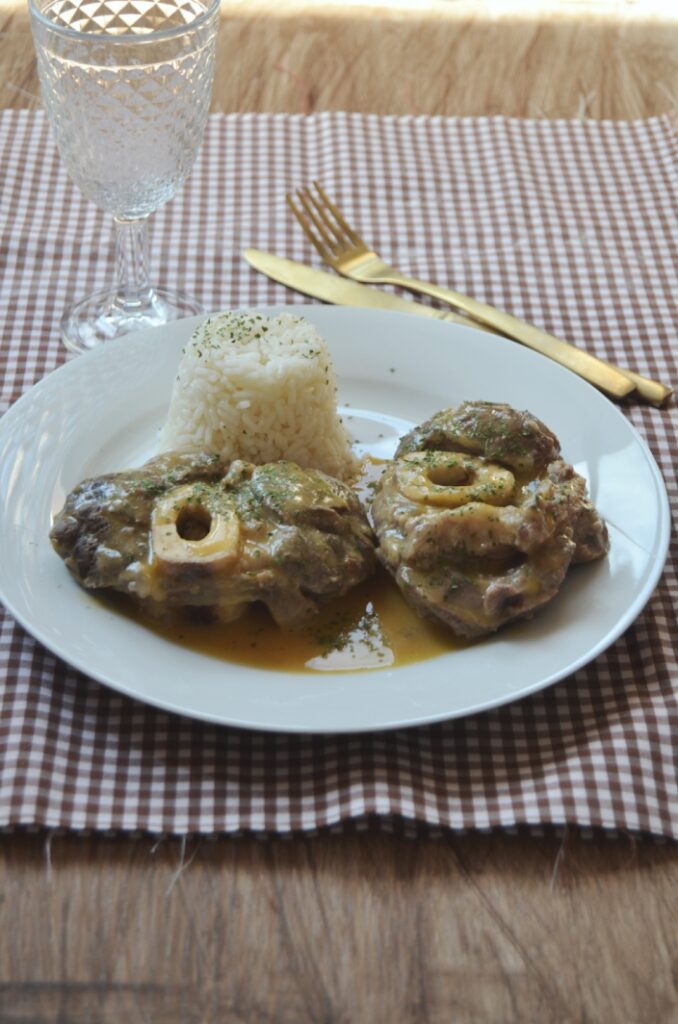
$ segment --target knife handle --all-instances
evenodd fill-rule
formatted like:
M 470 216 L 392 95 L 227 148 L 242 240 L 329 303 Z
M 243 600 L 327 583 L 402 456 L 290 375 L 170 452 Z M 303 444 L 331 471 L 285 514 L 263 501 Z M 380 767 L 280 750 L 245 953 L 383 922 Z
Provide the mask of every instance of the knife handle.
M 387 275 L 370 275 L 370 282 L 394 284 L 442 301 L 462 311 L 476 321 L 545 355 L 565 366 L 614 397 L 619 398 L 626 396 L 634 389 L 652 404 L 660 405 L 673 393 L 671 388 L 629 371 L 620 369 L 505 312 L 457 292 L 399 274 L 395 273 Z
M 647 378 L 628 369 L 621 370 L 633 383 L 638 394 L 651 404 L 660 407 L 664 404 L 673 393 L 672 388 L 657 381 Z

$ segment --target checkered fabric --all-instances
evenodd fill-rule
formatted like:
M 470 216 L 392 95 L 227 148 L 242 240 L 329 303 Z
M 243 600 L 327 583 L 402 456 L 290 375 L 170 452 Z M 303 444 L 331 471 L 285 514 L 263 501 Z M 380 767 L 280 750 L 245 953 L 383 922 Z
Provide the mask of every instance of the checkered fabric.
M 678 604 L 675 547 L 659 587 L 634 625 L 605 653 L 575 675 L 534 696 L 478 716 L 425 727 L 353 736 L 275 735 L 215 726 L 158 711 L 98 685 L 51 656 L 4 613 L 0 627 L 0 825 L 184 833 L 306 830 L 381 814 L 431 826 L 464 829 L 574 823 L 678 837 L 676 611 Z M 284 192 L 317 177 L 366 237 L 402 270 L 486 300 L 606 358 L 663 381 L 676 382 L 676 318 L 678 289 L 675 142 L 669 118 L 641 122 L 523 121 L 498 118 L 454 119 L 326 113 L 310 116 L 217 114 L 210 119 L 197 165 L 181 192 L 152 218 L 151 258 L 156 282 L 192 293 L 208 308 L 308 302 L 252 272 L 241 259 L 242 248 L 252 246 L 320 265 L 285 207 Z M 62 169 L 43 114 L 6 110 L 0 119 L 0 398 L 3 409 L 66 358 L 56 327 L 65 304 L 113 278 L 111 220 L 82 198 Z M 662 411 L 633 401 L 624 408 L 659 461 L 675 509 L 678 424 L 674 403 Z

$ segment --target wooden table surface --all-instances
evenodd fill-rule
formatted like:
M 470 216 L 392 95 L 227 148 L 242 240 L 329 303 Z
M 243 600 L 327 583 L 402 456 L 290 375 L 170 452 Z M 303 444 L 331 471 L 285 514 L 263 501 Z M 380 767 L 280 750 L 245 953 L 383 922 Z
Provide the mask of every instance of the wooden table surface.
M 110 1024 L 114 1022 L 322 1024 L 462 1024 L 466 1022 L 672 1022 L 678 1020 L 678 864 L 675 846 L 630 838 L 583 838 L 571 829 L 561 838 L 516 837 L 500 834 L 411 839 L 372 831 L 342 837 L 206 840 L 6 835 L 0 844 L 0 1024 Z M 365 110 L 386 113 L 497 114 L 533 117 L 634 118 L 675 111 L 677 94 L 678 8 L 665 2 L 466 2 L 322 3 L 317 0 L 225 0 L 213 109 L 229 111 Z M 24 4 L 0 0 L 0 106 L 24 108 L 40 104 Z

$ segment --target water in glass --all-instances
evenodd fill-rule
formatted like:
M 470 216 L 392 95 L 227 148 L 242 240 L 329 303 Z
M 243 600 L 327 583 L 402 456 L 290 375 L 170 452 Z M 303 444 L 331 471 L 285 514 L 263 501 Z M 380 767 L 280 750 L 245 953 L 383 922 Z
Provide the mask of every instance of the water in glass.
M 67 309 L 61 323 L 62 338 L 69 349 L 81 352 L 115 336 L 200 312 L 200 305 L 182 293 L 152 288 L 148 277 L 146 249 L 146 218 L 176 192 L 195 161 L 208 113 L 214 67 L 219 0 L 28 0 L 42 96 L 64 166 L 83 194 L 116 219 L 118 279 L 114 287 L 96 292 Z

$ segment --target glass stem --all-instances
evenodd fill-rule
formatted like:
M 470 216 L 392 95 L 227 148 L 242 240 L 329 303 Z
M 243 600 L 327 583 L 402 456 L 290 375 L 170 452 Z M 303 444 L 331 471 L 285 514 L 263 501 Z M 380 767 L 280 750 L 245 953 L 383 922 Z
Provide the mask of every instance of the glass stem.
M 150 283 L 148 269 L 147 217 L 131 219 L 114 218 L 116 238 L 117 290 L 115 305 L 133 314 L 151 305 L 153 293 Z

